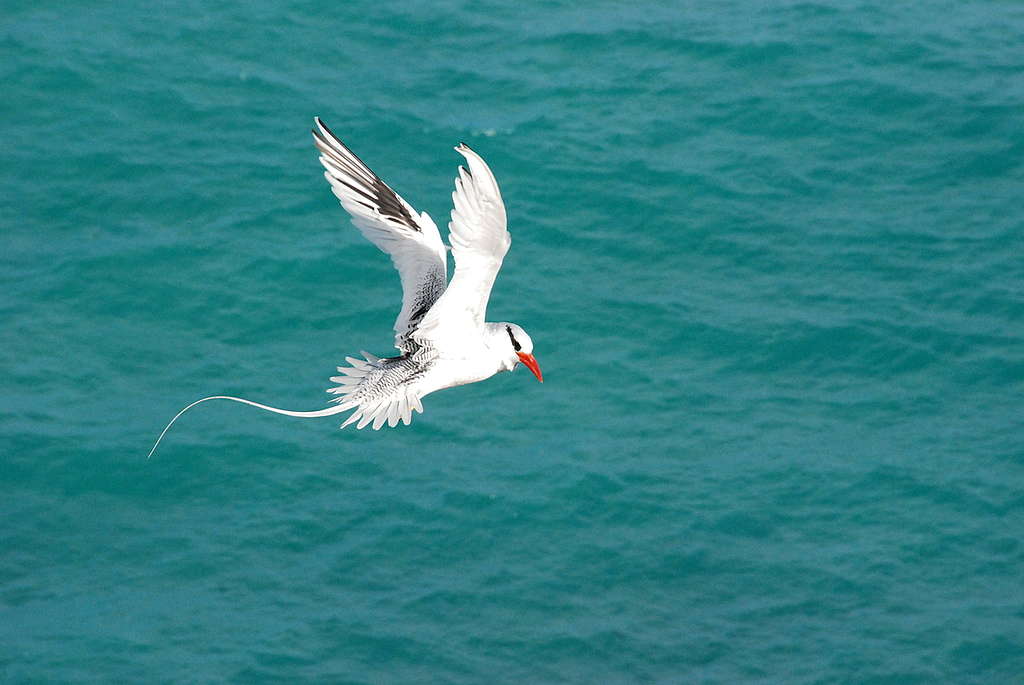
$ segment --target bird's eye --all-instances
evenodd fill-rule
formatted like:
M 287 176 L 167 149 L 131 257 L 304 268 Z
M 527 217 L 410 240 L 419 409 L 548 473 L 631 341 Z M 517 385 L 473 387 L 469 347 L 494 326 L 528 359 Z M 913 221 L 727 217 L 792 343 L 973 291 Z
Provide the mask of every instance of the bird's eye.
M 510 327 L 506 325 L 506 328 L 514 349 L 517 353 L 521 350 L 521 346 L 516 340 L 513 335 Z

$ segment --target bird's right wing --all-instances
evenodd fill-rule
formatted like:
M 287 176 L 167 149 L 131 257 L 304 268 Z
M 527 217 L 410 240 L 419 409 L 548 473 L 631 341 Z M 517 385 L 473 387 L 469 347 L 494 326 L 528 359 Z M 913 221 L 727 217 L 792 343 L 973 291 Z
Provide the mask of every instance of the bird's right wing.
M 390 255 L 401 279 L 403 294 L 402 309 L 395 323 L 395 346 L 404 353 L 410 351 L 410 337 L 434 303 L 444 293 L 447 276 L 446 250 L 435 224 L 425 212 L 419 214 L 389 187 L 316 117 L 313 132 L 315 144 L 321 154 L 319 160 L 325 169 L 325 176 L 344 209 L 351 215 L 353 223 L 377 247 Z
M 490 293 L 503 260 L 511 244 L 511 238 L 507 229 L 506 211 L 495 177 L 483 159 L 463 143 L 454 149 L 466 158 L 470 170 L 460 167 L 453 194 L 454 209 L 451 214 L 449 239 L 456 266 L 454 275 L 447 289 L 420 324 L 414 336 L 439 342 L 441 338 L 457 338 L 471 331 L 480 330 L 483 325 Z

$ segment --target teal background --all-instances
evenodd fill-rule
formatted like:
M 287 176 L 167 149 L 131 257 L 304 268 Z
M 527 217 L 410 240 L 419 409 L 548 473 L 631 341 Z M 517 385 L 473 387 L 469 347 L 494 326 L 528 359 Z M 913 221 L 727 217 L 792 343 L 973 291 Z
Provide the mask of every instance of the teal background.
M 436 3 L 5 3 L 0 24 L 0 233 L 0 678 L 6 682 L 669 683 L 1018 683 L 1024 672 L 1024 329 L 1024 6 L 1014 2 Z M 226 392 L 296 410 L 323 407 L 334 366 L 359 349 L 388 355 L 400 289 L 388 260 L 351 228 L 322 178 L 308 131 L 317 114 L 410 202 L 445 227 L 460 139 L 477 149 L 495 170 L 506 200 L 514 243 L 491 300 L 490 319 L 517 321 L 530 332 L 547 381 L 540 386 L 525 370 L 429 396 L 411 428 L 338 432 L 339 420 L 299 421 L 228 403 L 206 403 L 181 419 L 150 462 L 144 456 L 167 419 L 196 397 Z

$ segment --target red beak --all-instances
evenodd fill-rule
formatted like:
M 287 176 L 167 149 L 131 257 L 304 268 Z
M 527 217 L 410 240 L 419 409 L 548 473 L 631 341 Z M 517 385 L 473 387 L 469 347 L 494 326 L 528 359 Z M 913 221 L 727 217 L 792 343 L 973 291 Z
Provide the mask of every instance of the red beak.
M 532 354 L 525 354 L 521 352 L 516 352 L 521 362 L 535 375 L 539 382 L 543 383 L 543 379 L 541 371 L 537 361 Z

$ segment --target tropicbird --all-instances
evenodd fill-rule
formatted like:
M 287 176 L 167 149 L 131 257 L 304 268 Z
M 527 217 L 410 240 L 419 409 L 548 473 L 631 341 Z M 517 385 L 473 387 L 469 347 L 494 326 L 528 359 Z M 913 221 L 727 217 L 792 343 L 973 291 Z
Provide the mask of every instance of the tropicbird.
M 197 404 L 216 399 L 232 400 L 288 416 L 304 418 L 326 417 L 355 409 L 340 427 L 355 423 L 358 430 L 372 423 L 373 429 L 411 422 L 412 411 L 423 412 L 421 398 L 437 390 L 480 381 L 523 364 L 543 383 L 530 336 L 518 324 L 485 322 L 486 308 L 493 284 L 511 243 L 504 204 L 495 177 L 483 159 L 462 142 L 454 149 L 465 158 L 469 168 L 458 167 L 448 236 L 456 267 L 451 282 L 447 281 L 447 251 L 435 223 L 426 212 L 418 212 L 386 184 L 316 117 L 312 133 L 327 182 L 354 224 L 368 240 L 390 256 L 401 278 L 403 305 L 394 325 L 397 356 L 383 359 L 362 351 L 363 359 L 346 357 L 349 366 L 336 368 L 340 374 L 329 379 L 338 384 L 326 391 L 336 395 L 329 408 L 311 411 L 291 411 L 232 396 L 207 396 L 186 406 L 164 428 L 150 452 L 151 456 L 175 420 Z

